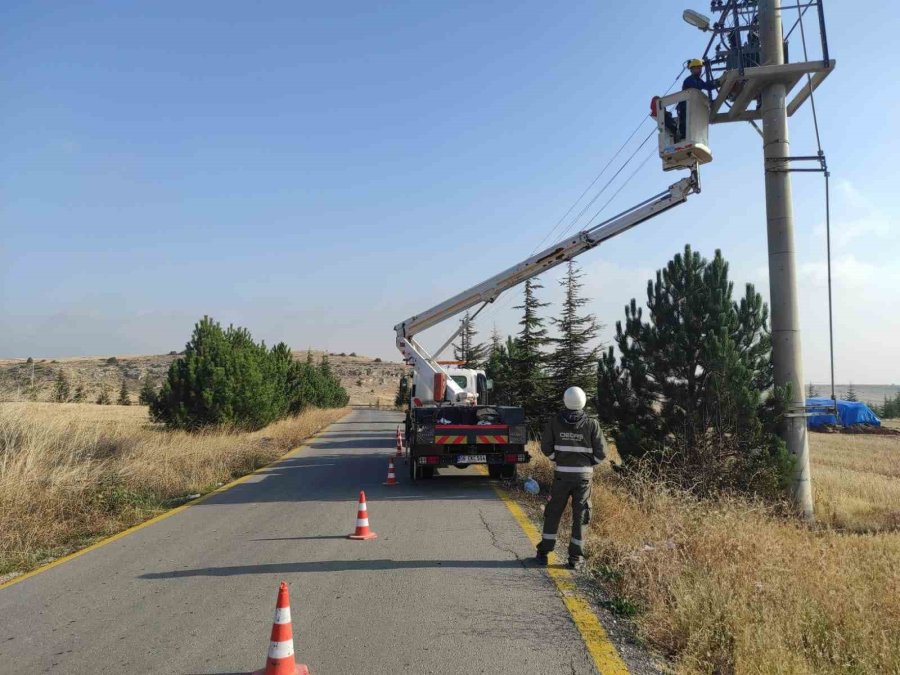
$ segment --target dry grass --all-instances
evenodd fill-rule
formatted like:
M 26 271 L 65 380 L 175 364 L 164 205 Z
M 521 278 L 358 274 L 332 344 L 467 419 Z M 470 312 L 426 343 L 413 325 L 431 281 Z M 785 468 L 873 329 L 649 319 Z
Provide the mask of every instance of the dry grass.
M 862 532 L 900 529 L 900 436 L 851 435 L 839 434 L 810 434 L 810 441 L 814 491 L 817 516 L 821 522 L 834 527 Z
M 851 673 L 900 673 L 900 532 L 855 533 L 830 527 L 807 528 L 760 505 L 736 499 L 714 503 L 697 501 L 684 494 L 668 492 L 650 483 L 627 483 L 606 470 L 595 477 L 594 516 L 586 539 L 592 572 L 610 596 L 610 607 L 628 615 L 632 611 L 639 636 L 671 655 L 677 673 L 787 673 L 808 674 Z M 825 524 L 873 530 L 886 527 L 898 505 L 900 438 L 815 435 L 812 440 L 817 507 Z M 531 469 L 539 480 L 548 480 L 553 468 L 540 456 Z M 543 500 L 531 498 L 535 516 Z
M 28 569 L 46 560 L 144 520 L 186 500 L 188 495 L 205 493 L 230 480 L 269 463 L 344 414 L 346 410 L 312 410 L 249 435 L 218 432 L 195 434 L 167 431 L 147 422 L 147 408 L 82 404 L 0 403 L 0 545 L 0 574 Z

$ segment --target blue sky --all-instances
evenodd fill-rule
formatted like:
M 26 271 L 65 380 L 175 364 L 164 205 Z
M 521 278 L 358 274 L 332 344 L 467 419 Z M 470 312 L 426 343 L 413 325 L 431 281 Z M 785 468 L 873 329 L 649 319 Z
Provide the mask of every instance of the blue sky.
M 647 113 L 649 98 L 669 88 L 685 59 L 702 52 L 706 37 L 682 22 L 678 3 L 525 2 L 477 3 L 5 2 L 0 10 L 0 71 L 4 93 L 0 116 L 4 140 L 0 153 L 0 357 L 130 354 L 180 350 L 199 315 L 248 326 L 259 339 L 395 358 L 392 325 L 528 255 Z M 833 172 L 838 381 L 900 383 L 900 300 L 900 243 L 894 200 L 898 176 L 894 128 L 899 67 L 882 56 L 895 39 L 900 5 L 876 2 L 861 13 L 848 1 L 826 4 L 831 51 L 839 66 L 817 95 L 824 146 Z M 646 280 L 687 242 L 707 256 L 721 247 L 738 285 L 751 281 L 768 296 L 761 144 L 755 130 L 742 123 L 711 128 L 714 162 L 703 169 L 703 193 L 681 207 L 582 257 L 591 308 L 610 331 L 631 296 L 644 301 Z M 806 379 L 828 379 L 822 179 L 816 174 L 796 174 L 794 184 Z M 604 212 L 607 216 L 653 194 L 679 177 L 651 158 Z M 514 331 L 516 294 L 486 311 L 479 330 Z M 795 155 L 815 151 L 808 107 L 790 121 Z M 545 299 L 559 298 L 554 274 L 546 277 Z M 452 326 L 422 336 L 434 347 Z M 647 122 L 628 151 L 651 130 Z

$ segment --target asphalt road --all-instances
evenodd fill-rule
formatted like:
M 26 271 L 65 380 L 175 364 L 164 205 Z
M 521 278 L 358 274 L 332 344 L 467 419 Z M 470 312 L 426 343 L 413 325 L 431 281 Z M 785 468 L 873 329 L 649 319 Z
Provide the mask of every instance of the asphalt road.
M 573 621 L 546 573 L 521 562 L 532 555 L 532 546 L 487 479 L 474 473 L 451 470 L 431 481 L 411 485 L 403 462 L 398 467 L 399 487 L 383 487 L 399 414 L 360 408 L 331 427 L 300 453 L 197 505 L 0 591 L 0 673 L 109 673 L 224 674 L 249 672 L 264 665 L 278 583 L 283 579 L 290 585 L 296 654 L 313 675 L 413 673 L 596 673 Z M 367 492 L 370 521 L 378 539 L 352 542 L 344 537 L 354 529 L 359 489 Z

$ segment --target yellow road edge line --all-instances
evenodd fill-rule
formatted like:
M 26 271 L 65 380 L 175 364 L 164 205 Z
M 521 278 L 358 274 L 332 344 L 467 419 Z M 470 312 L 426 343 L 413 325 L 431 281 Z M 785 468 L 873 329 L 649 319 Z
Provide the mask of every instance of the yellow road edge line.
M 551 566 L 546 568 L 575 624 L 599 673 L 603 675 L 628 675 L 628 669 L 589 603 L 579 592 L 569 570 Z M 501 487 L 494 485 L 494 490 L 507 507 L 530 541 L 536 546 L 542 537 L 535 526 L 524 512 L 518 502 Z M 556 563 L 555 555 L 551 554 L 551 565 Z
M 0 591 L 94 550 L 125 537 L 137 531 L 166 519 L 179 513 L 192 506 L 198 505 L 214 496 L 231 489 L 279 463 L 292 457 L 308 447 L 310 442 L 334 423 L 331 423 L 308 438 L 304 443 L 269 463 L 222 486 L 198 498 L 164 512 L 145 521 L 100 540 L 88 546 L 56 559 L 35 569 L 15 577 L 0 584 Z

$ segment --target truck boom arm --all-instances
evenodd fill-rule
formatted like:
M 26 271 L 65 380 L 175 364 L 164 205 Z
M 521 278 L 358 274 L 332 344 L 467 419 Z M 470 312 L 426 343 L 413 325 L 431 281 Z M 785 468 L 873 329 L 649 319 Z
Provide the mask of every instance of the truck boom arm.
M 689 176 L 673 184 L 666 190 L 599 224 L 561 241 L 498 274 L 439 304 L 396 325 L 397 345 L 407 362 L 435 373 L 445 371 L 414 339 L 415 335 L 480 303 L 491 303 L 503 292 L 575 257 L 651 218 L 686 201 L 689 195 L 700 192 L 698 172 L 695 167 Z M 447 385 L 454 397 L 458 399 L 465 393 L 448 377 Z

